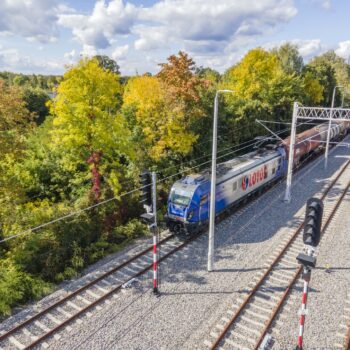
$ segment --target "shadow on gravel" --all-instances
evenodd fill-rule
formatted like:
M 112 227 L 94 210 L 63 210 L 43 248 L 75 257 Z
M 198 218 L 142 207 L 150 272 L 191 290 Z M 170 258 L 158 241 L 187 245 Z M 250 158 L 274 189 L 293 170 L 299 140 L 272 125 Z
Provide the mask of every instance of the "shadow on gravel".
M 224 272 L 228 273 L 233 272 L 246 272 L 257 271 L 261 271 L 265 269 L 261 267 L 257 267 L 255 268 L 236 268 L 238 269 L 233 268 L 221 269 L 216 269 L 215 272 Z
M 336 158 L 332 158 L 327 169 L 324 169 L 324 165 L 323 158 L 316 160 L 317 166 L 310 170 L 314 163 L 303 169 L 293 177 L 292 198 L 291 204 L 283 202 L 285 187 L 285 182 L 281 183 L 267 192 L 252 203 L 249 206 L 242 214 L 237 217 L 227 219 L 221 224 L 217 225 L 216 234 L 221 238 L 215 237 L 216 245 L 218 249 L 217 253 L 224 259 L 229 258 L 223 249 L 232 245 L 258 243 L 271 239 L 281 228 L 288 228 L 297 227 L 303 218 L 298 218 L 294 217 L 300 209 L 304 207 L 308 198 L 312 197 L 315 193 L 326 187 L 330 182 L 329 178 L 338 170 L 343 167 L 348 156 L 340 155 Z M 342 191 L 342 185 L 336 184 L 328 194 L 326 199 L 332 203 L 336 201 Z M 230 229 L 227 228 L 227 221 L 231 221 L 229 224 Z M 341 153 L 347 150 L 337 150 Z
M 221 295 L 225 294 L 230 295 L 235 291 L 233 290 L 224 291 L 220 290 L 210 290 L 206 291 L 191 291 L 185 292 L 187 291 L 175 292 L 162 292 L 161 295 L 162 296 L 184 295 Z
M 343 167 L 348 158 L 347 150 L 338 148 L 338 157 L 331 156 L 327 169 L 324 169 L 324 158 L 318 158 L 293 176 L 292 199 L 291 203 L 283 202 L 285 187 L 285 181 L 265 193 L 247 206 L 240 215 L 233 215 L 225 219 L 216 226 L 215 233 L 215 256 L 216 266 L 222 264 L 220 269 L 216 269 L 215 273 L 246 273 L 265 270 L 263 267 L 254 266 L 261 257 L 260 255 L 254 256 L 243 247 L 252 244 L 257 244 L 270 240 L 278 233 L 281 241 L 284 237 L 282 229 L 290 230 L 299 226 L 305 217 L 295 217 L 298 211 L 305 206 L 307 199 L 314 196 L 316 192 L 320 191 L 329 185 L 331 176 Z M 171 283 L 189 282 L 198 285 L 206 285 L 208 276 L 198 277 L 197 272 L 207 270 L 207 233 L 201 241 L 190 245 L 185 255 L 179 251 L 175 257 L 176 267 L 171 264 L 161 264 L 160 270 L 164 277 L 164 281 Z M 327 196 L 328 201 L 336 201 L 344 186 L 336 184 Z M 246 259 L 245 254 L 251 254 L 251 263 L 245 266 L 240 267 Z M 284 267 L 280 270 L 289 270 Z M 290 270 L 295 270 L 292 266 Z

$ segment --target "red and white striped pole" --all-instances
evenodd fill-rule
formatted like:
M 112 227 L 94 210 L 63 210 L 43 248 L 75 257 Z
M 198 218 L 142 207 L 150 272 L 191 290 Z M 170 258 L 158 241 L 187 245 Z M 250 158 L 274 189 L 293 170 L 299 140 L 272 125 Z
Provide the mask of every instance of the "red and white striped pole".
M 153 236 L 153 293 L 155 294 L 159 294 L 158 287 L 157 268 L 157 239 L 156 228 L 153 228 L 154 233 Z
M 303 336 L 304 330 L 305 318 L 307 311 L 306 306 L 307 302 L 308 284 L 310 280 L 310 270 L 308 270 L 304 268 L 303 275 L 304 282 L 303 289 L 302 302 L 302 306 L 300 312 L 300 322 L 298 340 L 298 345 L 297 350 L 302 350 L 303 342 Z
M 158 269 L 157 248 L 158 241 L 157 236 L 157 206 L 156 185 L 156 173 L 152 171 L 152 193 L 153 203 L 152 208 L 154 220 L 154 222 L 152 226 L 153 230 L 153 293 L 158 296 L 159 296 L 158 284 Z

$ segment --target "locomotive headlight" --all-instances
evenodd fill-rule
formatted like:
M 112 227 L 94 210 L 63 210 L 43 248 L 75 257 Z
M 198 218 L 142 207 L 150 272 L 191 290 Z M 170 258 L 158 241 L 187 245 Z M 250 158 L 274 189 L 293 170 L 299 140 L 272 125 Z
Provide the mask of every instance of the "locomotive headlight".
M 194 211 L 193 210 L 189 212 L 187 216 L 188 220 L 189 220 L 193 217 Z

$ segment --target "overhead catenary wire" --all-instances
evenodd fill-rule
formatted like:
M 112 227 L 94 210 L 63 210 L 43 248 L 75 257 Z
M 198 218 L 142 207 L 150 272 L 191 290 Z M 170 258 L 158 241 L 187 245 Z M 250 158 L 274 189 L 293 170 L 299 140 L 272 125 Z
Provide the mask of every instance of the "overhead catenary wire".
M 26 235 L 30 234 L 57 222 L 64 220 L 92 209 L 117 199 L 136 192 L 151 185 L 147 185 L 132 190 L 117 196 L 107 199 L 103 201 L 79 210 L 72 212 L 68 214 L 52 220 L 45 223 L 23 231 L 17 234 L 12 235 L 4 238 L 0 240 L 0 244 L 13 239 Z M 209 163 L 211 161 L 208 161 L 190 168 L 171 175 L 161 179 L 157 182 L 163 182 L 168 179 L 179 175 L 183 173 L 193 169 Z M 238 152 L 240 150 L 247 148 L 248 146 L 242 148 L 234 151 L 234 152 Z M 232 151 L 228 153 L 229 155 Z
M 160 173 L 170 169 L 175 168 L 178 166 L 183 166 L 186 164 L 191 163 L 197 160 L 202 159 L 206 157 L 211 156 L 211 152 L 209 152 L 204 155 L 200 157 L 187 161 L 183 163 L 166 168 L 159 171 L 158 174 L 160 174 Z M 243 143 L 225 148 L 217 151 L 218 154 L 226 150 L 236 147 L 238 147 L 247 143 L 253 143 L 250 145 L 254 145 L 252 144 L 263 141 L 268 139 L 269 138 L 265 138 L 261 140 L 255 140 L 255 139 L 243 142 Z M 290 128 L 287 128 L 282 130 L 276 131 L 276 134 L 281 134 L 285 132 L 290 130 Z M 311 121 L 307 121 L 309 122 L 303 122 L 297 125 L 297 127 L 307 124 L 310 125 Z M 267 136 L 267 133 L 266 135 L 263 136 Z
M 95 204 L 72 212 L 37 226 L 25 230 L 21 232 L 4 238 L 0 240 L 0 244 L 13 239 L 26 235 L 30 234 L 48 226 L 55 223 L 80 214 L 87 211 L 105 204 L 118 199 L 139 191 L 144 188 L 151 185 L 147 185 L 139 188 L 134 189 L 116 196 L 110 198 Z M 159 180 L 158 182 L 163 182 L 166 180 L 202 166 L 211 162 L 210 160 L 197 165 L 190 168 L 176 173 L 165 177 Z M 220 159 L 230 154 L 236 153 L 253 145 L 248 145 L 227 153 L 217 158 Z M 258 141 L 260 142 L 264 140 L 269 140 L 270 136 Z M 287 131 L 289 129 L 286 129 L 279 132 L 280 133 Z M 307 123 L 302 123 L 297 126 L 304 124 L 308 124 Z

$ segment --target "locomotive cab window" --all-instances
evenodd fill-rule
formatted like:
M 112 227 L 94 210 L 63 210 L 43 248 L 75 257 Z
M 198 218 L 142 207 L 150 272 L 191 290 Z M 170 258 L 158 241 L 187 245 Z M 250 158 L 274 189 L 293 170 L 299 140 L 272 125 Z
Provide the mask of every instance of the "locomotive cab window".
M 179 205 L 186 206 L 190 203 L 191 199 L 191 197 L 183 195 L 179 195 L 181 194 L 174 192 L 176 191 L 172 191 L 171 193 L 171 197 L 170 199 L 172 203 Z
M 207 201 L 208 197 L 208 195 L 203 195 L 202 197 L 201 195 L 200 201 L 200 205 L 204 205 Z

